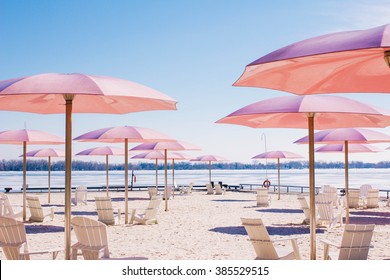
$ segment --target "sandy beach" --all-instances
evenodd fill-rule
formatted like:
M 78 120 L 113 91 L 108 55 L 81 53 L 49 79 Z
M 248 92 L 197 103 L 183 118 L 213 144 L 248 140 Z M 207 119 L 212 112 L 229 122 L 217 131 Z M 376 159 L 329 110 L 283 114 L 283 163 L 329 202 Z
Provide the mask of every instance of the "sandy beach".
M 237 192 L 229 191 L 222 195 L 206 195 L 206 191 L 196 191 L 189 195 L 177 195 L 169 201 L 169 211 L 164 211 L 164 201 L 158 212 L 158 225 L 123 225 L 124 217 L 122 213 L 122 225 L 108 226 L 109 244 L 111 257 L 116 258 L 138 256 L 154 260 L 253 260 L 256 256 L 245 230 L 240 221 L 240 217 L 260 217 L 266 225 L 272 239 L 288 236 L 298 237 L 298 244 L 303 259 L 308 260 L 310 255 L 309 226 L 302 224 L 304 216 L 295 194 L 282 194 L 280 201 L 275 194 L 271 194 L 271 205 L 267 207 L 256 207 L 256 194 L 248 192 Z M 53 193 L 51 206 L 55 206 L 55 217 L 52 222 L 48 216 L 43 223 L 26 223 L 30 251 L 64 246 L 64 193 Z M 376 224 L 372 243 L 373 247 L 369 252 L 368 259 L 373 260 L 390 259 L 390 246 L 388 241 L 390 237 L 390 207 L 384 207 L 385 201 L 380 201 L 379 208 L 361 210 L 350 209 L 350 223 L 372 223 Z M 330 229 L 323 227 L 317 228 L 317 259 L 323 259 L 323 244 L 319 241 L 326 238 L 340 244 L 343 231 L 342 227 L 338 226 Z M 84 215 L 97 220 L 94 196 L 104 196 L 105 192 L 88 192 L 88 201 L 87 205 L 72 206 L 72 215 Z M 144 209 L 148 203 L 148 194 L 144 191 L 129 191 L 129 208 Z M 120 209 L 124 214 L 124 192 L 110 192 L 113 202 L 113 209 Z M 22 194 L 12 193 L 7 195 L 13 205 L 21 205 Z M 34 194 L 39 196 L 42 204 L 47 207 L 47 193 Z M 34 259 L 49 259 L 49 255 L 42 257 L 33 256 Z M 279 245 L 290 247 L 290 243 L 283 242 Z M 72 232 L 72 244 L 77 240 Z M 0 259 L 5 259 L 1 251 Z M 57 259 L 63 259 L 63 253 Z

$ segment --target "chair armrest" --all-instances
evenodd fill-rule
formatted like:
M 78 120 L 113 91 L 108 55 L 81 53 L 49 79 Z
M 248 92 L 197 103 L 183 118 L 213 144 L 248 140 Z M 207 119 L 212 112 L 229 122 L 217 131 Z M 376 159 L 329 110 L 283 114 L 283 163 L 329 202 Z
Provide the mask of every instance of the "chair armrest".
M 296 240 L 300 238 L 296 237 L 284 237 L 282 238 L 276 239 L 272 239 L 271 242 L 275 242 L 286 241 Z
M 300 260 L 301 258 L 300 251 L 299 253 L 299 248 L 297 243 L 298 237 L 282 237 L 284 238 L 277 239 L 270 241 L 273 243 L 285 241 L 291 241 L 291 245 L 292 245 L 295 257 L 295 259 Z
M 333 246 L 334 247 L 339 248 L 341 247 L 337 244 L 329 240 L 326 239 L 322 240 L 319 241 L 329 246 Z
M 52 259 L 54 260 L 59 255 L 57 254 L 66 250 L 63 248 L 52 248 L 54 249 L 50 249 L 42 251 L 34 251 L 24 252 L 20 253 L 20 256 L 30 255 L 47 254 L 52 254 Z

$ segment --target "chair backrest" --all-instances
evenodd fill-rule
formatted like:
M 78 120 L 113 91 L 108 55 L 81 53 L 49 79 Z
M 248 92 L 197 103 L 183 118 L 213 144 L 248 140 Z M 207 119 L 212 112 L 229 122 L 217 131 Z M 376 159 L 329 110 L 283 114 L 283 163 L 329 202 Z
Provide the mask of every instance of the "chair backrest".
M 367 259 L 375 225 L 373 224 L 364 225 L 346 224 L 345 227 L 340 249 L 339 254 L 339 260 L 365 260 Z
M 332 193 L 338 190 L 334 187 L 330 185 L 323 185 L 322 188 L 322 192 L 324 193 L 328 193 L 330 192 Z
M 98 221 L 99 221 L 107 225 L 113 225 L 115 224 L 115 220 L 114 213 L 111 200 L 111 197 L 105 196 L 107 197 L 95 197 L 96 208 L 98 213 Z
M 379 190 L 377 189 L 369 189 L 367 193 L 367 200 L 366 207 L 369 208 L 375 208 L 379 207 Z
M 268 189 L 266 188 L 259 188 L 256 190 L 257 194 L 256 196 L 257 202 L 257 206 L 268 206 L 269 204 L 269 196 Z
M 333 204 L 333 199 L 332 194 L 328 193 L 320 193 L 315 196 L 315 202 L 318 203 L 329 203 L 329 202 Z
M 150 200 L 154 195 L 155 197 L 158 193 L 158 189 L 155 187 L 148 187 L 148 193 Z
M 372 186 L 369 184 L 364 184 L 360 186 L 360 196 L 363 197 L 367 197 L 368 190 L 372 189 Z
M 7 195 L 3 193 L 0 193 L 0 216 L 11 217 L 15 215 L 15 214 L 11 205 L 9 201 L 9 199 Z
M 207 190 L 207 194 L 214 194 L 214 191 L 212 187 L 211 183 L 207 183 L 206 186 Z
M 27 196 L 26 199 L 28 208 L 29 208 L 31 215 L 31 216 L 29 219 L 30 221 L 43 222 L 44 219 L 46 215 L 45 214 L 42 207 L 40 202 L 39 197 L 33 196 Z
M 153 197 L 150 201 L 147 209 L 145 210 L 144 217 L 145 220 L 155 219 L 157 215 L 158 210 L 161 203 L 162 199 L 157 197 Z
M 258 259 L 271 260 L 275 260 L 280 259 L 278 255 L 269 236 L 268 232 L 261 219 L 259 218 L 255 219 L 247 218 L 241 218 L 242 224 L 244 227 L 255 250 Z
M 326 194 L 333 203 L 333 206 L 337 206 L 337 188 L 334 187 L 329 185 L 324 185 L 323 188 L 323 193 Z
M 301 208 L 303 211 L 305 215 L 305 220 L 311 221 L 310 220 L 310 209 L 305 196 L 301 195 L 298 195 L 297 198 L 300 204 Z
M 84 247 L 82 251 L 84 259 L 90 260 L 94 260 L 99 259 L 99 253 L 95 250 L 88 250 L 88 248 L 105 248 L 104 257 L 109 257 L 108 244 L 107 227 L 104 223 L 82 216 L 72 217 L 71 223 L 77 239 L 80 244 Z
M 20 260 L 20 247 L 24 244 L 24 252 L 28 251 L 26 233 L 25 226 L 23 223 L 12 218 L 4 217 L 0 217 L 0 245 L 3 249 L 3 252 L 7 260 Z M 28 255 L 24 255 L 23 259 L 30 259 Z
M 360 190 L 354 190 L 350 189 L 348 195 L 348 207 L 351 208 L 359 208 L 360 206 L 360 202 L 359 204 L 360 198 Z
M 188 188 L 187 189 L 187 193 L 192 193 L 192 191 L 194 184 L 193 182 L 190 182 Z
M 78 186 L 77 188 L 76 186 L 75 194 L 76 206 L 79 203 L 87 204 L 87 187 L 83 186 Z
M 332 202 L 318 202 L 316 201 L 315 205 L 316 205 L 319 216 L 318 220 L 322 222 L 325 222 L 332 223 L 334 219 L 334 213 L 333 206 Z
M 223 194 L 223 191 L 221 186 L 220 183 L 214 183 L 215 190 L 215 194 L 219 195 Z

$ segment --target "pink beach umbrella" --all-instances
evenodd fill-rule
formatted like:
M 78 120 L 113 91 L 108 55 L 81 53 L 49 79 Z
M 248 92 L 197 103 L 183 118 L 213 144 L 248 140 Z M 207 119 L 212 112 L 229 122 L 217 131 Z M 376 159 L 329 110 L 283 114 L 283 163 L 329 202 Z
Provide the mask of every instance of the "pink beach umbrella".
M 280 160 L 281 158 L 290 159 L 302 158 L 302 156 L 295 153 L 290 152 L 286 151 L 270 151 L 261 154 L 255 155 L 257 156 L 252 157 L 252 159 L 269 159 L 267 158 L 277 159 L 278 167 L 278 200 L 280 200 Z
M 84 150 L 76 154 L 76 156 L 81 156 L 79 155 L 88 156 L 105 156 L 106 162 L 106 194 L 108 197 L 109 187 L 109 174 L 108 170 L 109 166 L 109 156 L 115 155 L 116 156 L 123 155 L 125 154 L 123 149 L 116 147 L 105 146 L 103 147 L 97 147 Z
M 167 195 L 168 182 L 167 181 L 167 155 L 168 151 L 172 151 L 193 150 L 200 150 L 200 147 L 197 146 L 193 144 L 183 141 L 160 142 L 155 141 L 157 142 L 148 143 L 144 143 L 132 148 L 131 151 L 145 151 L 154 150 L 161 151 L 163 150 L 165 155 L 164 162 L 164 171 L 165 185 L 165 189 L 164 194 Z M 165 199 L 165 211 L 168 211 L 168 200 L 166 196 Z
M 375 146 L 367 144 L 348 144 L 348 153 L 375 153 L 380 152 L 383 150 Z M 345 145 L 343 144 L 327 144 L 322 146 L 315 149 L 315 152 L 328 153 L 344 153 L 345 151 Z
M 42 149 L 30 151 L 26 153 L 26 157 L 31 157 L 48 158 L 48 203 L 52 202 L 51 201 L 51 189 L 50 191 L 51 183 L 51 158 L 54 157 L 65 157 L 65 151 L 63 150 L 54 149 L 50 148 L 45 148 L 47 149 Z
M 337 129 L 332 129 L 316 132 L 314 135 L 314 143 L 330 144 L 334 144 L 338 143 L 344 145 L 345 163 L 345 179 L 346 201 L 348 206 L 349 196 L 349 172 L 348 161 L 349 147 L 350 143 L 358 144 L 361 143 L 371 143 L 390 142 L 390 136 L 380 132 L 372 130 L 360 128 L 341 128 Z M 308 137 L 306 136 L 294 142 L 295 143 L 308 143 Z M 349 224 L 349 210 L 346 206 L 346 223 Z
M 141 142 L 164 141 L 175 141 L 168 136 L 164 134 L 148 128 L 137 127 L 133 126 L 121 126 L 119 127 L 112 127 L 95 130 L 81 135 L 75 138 L 74 140 L 85 142 L 97 142 L 120 143 L 124 142 L 125 160 L 125 221 L 126 225 L 129 221 L 128 216 L 128 149 L 128 142 Z
M 72 113 L 93 113 L 122 114 L 153 110 L 176 110 L 176 101 L 170 97 L 153 89 L 136 83 L 121 79 L 110 77 L 81 74 L 44 73 L 30 76 L 16 78 L 0 81 L 0 110 L 50 114 L 65 113 L 65 143 L 65 259 L 70 259 L 71 227 L 71 173 L 72 151 Z
M 360 126 L 365 127 L 384 127 L 390 125 L 390 116 L 385 111 L 351 99 L 337 96 L 327 95 L 310 95 L 306 96 L 294 96 L 278 97 L 260 101 L 244 107 L 217 121 L 217 123 L 235 124 L 258 128 L 307 128 L 309 133 L 309 173 L 310 205 L 311 213 L 310 217 L 311 249 L 311 259 L 316 259 L 315 228 L 315 187 L 314 164 L 314 128 L 319 129 Z
M 233 85 L 238 86 L 244 86 L 268 88 L 290 92 L 297 94 L 330 93 L 352 93 L 361 92 L 390 93 L 390 70 L 390 24 L 369 29 L 332 33 L 297 42 L 272 52 L 248 64 L 243 74 Z
M 227 161 L 229 160 L 221 156 L 209 154 L 207 155 L 202 155 L 195 158 L 190 161 L 201 161 L 208 162 L 209 164 L 209 182 L 211 182 L 211 168 L 212 162 L 216 162 Z
M 42 131 L 22 129 L 23 130 L 11 130 L 0 132 L 0 143 L 5 144 L 10 144 L 23 145 L 23 221 L 26 221 L 26 168 L 27 144 L 30 145 L 34 144 L 37 145 L 48 144 L 55 145 L 60 144 L 64 144 L 64 140 L 59 137 Z

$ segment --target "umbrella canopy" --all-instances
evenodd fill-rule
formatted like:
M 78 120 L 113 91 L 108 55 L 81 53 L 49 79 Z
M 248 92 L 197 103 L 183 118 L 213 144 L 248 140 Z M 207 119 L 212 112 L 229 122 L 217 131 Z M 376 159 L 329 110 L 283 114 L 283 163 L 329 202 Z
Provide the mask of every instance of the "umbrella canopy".
M 114 155 L 118 156 L 119 155 L 124 155 L 124 150 L 120 148 L 116 147 L 104 146 L 106 147 L 100 147 L 90 148 L 82 151 L 76 154 L 76 156 L 82 155 L 85 156 L 105 156 L 106 160 L 106 194 L 108 197 L 109 187 L 109 176 L 108 172 L 109 162 L 109 158 L 107 157 Z
M 46 114 L 59 113 L 65 113 L 65 140 L 66 144 L 65 151 L 65 259 L 70 259 L 71 227 L 71 173 L 72 151 L 72 113 L 100 113 L 121 114 L 152 110 L 175 110 L 177 102 L 168 96 L 155 90 L 139 84 L 124 80 L 111 77 L 77 74 L 47 73 L 17 78 L 0 81 L 0 110 L 27 112 Z
M 115 143 L 124 142 L 125 160 L 125 223 L 127 224 L 129 219 L 128 218 L 128 142 L 141 142 L 164 141 L 175 141 L 168 136 L 164 134 L 148 128 L 137 127 L 133 126 L 121 126 L 119 127 L 114 127 L 104 128 L 92 131 L 81 135 L 75 138 L 74 140 L 85 142 L 104 142 Z
M 346 211 L 346 223 L 349 224 L 349 211 L 348 207 L 349 195 L 349 174 L 348 161 L 349 147 L 350 143 L 369 143 L 390 142 L 390 136 L 383 133 L 367 129 L 357 128 L 340 128 L 338 129 L 333 129 L 316 132 L 314 135 L 314 142 L 326 144 L 335 143 L 343 144 L 344 148 L 345 160 L 345 178 L 346 200 L 347 204 Z M 306 136 L 294 142 L 295 143 L 308 143 L 308 137 Z
M 251 158 L 254 159 L 269 159 L 267 158 L 277 159 L 278 167 L 278 200 L 280 200 L 280 158 L 290 158 L 288 159 L 302 158 L 302 156 L 295 153 L 290 152 L 286 151 L 268 151 L 270 152 L 261 153 Z
M 312 38 L 295 43 L 272 52 L 248 64 L 243 74 L 233 85 L 238 86 L 247 86 L 268 88 L 287 91 L 297 94 L 330 93 L 344 93 L 365 92 L 390 93 L 390 80 L 390 24 L 369 29 L 334 33 Z
M 375 146 L 367 144 L 349 144 L 348 147 L 348 153 L 373 153 L 380 152 L 383 150 Z M 344 153 L 345 151 L 345 145 L 343 144 L 327 144 L 322 146 L 315 149 L 315 152 L 328 153 Z
M 49 144 L 53 145 L 60 144 L 64 144 L 64 140 L 58 136 L 50 134 L 46 132 L 35 130 L 31 130 L 24 129 L 20 130 L 11 130 L 0 132 L 0 144 L 10 144 L 23 145 L 23 221 L 26 221 L 26 171 L 27 171 L 26 167 L 27 145 L 35 144 L 36 145 Z
M 210 155 L 202 155 L 197 157 L 193 159 L 190 160 L 193 161 L 204 161 L 209 163 L 209 182 L 211 182 L 211 163 L 214 162 L 224 161 L 228 161 L 229 160 L 225 158 L 217 155 L 213 155 L 209 154 Z
M 167 195 L 167 189 L 168 185 L 167 180 L 167 152 L 169 151 L 192 150 L 200 150 L 200 147 L 197 146 L 193 144 L 183 141 L 172 141 L 170 142 L 160 142 L 148 143 L 144 143 L 132 148 L 131 151 L 138 151 L 142 150 L 146 151 L 151 150 L 164 150 L 164 154 L 166 155 L 164 159 L 164 170 L 165 184 L 166 188 L 165 189 L 164 194 Z M 169 198 L 165 197 L 165 211 L 168 211 L 168 199 Z M 156 163 L 157 165 L 157 160 Z
M 217 123 L 237 124 L 257 128 L 307 128 L 309 133 L 309 177 L 310 199 L 311 218 L 310 222 L 311 242 L 311 259 L 316 259 L 315 230 L 315 187 L 314 164 L 314 128 L 318 129 L 348 127 L 384 127 L 390 125 L 390 116 L 385 111 L 351 99 L 337 96 L 321 95 L 312 96 L 290 96 L 273 98 L 257 102 L 242 108 L 217 121 Z
M 65 155 L 65 151 L 63 150 L 54 149 L 50 148 L 45 148 L 47 149 L 41 149 L 30 151 L 26 153 L 26 157 L 38 157 L 42 158 L 43 157 L 48 158 L 48 203 L 52 202 L 51 201 L 51 173 L 51 158 L 54 157 L 64 157 Z M 21 157 L 23 156 L 22 154 Z

